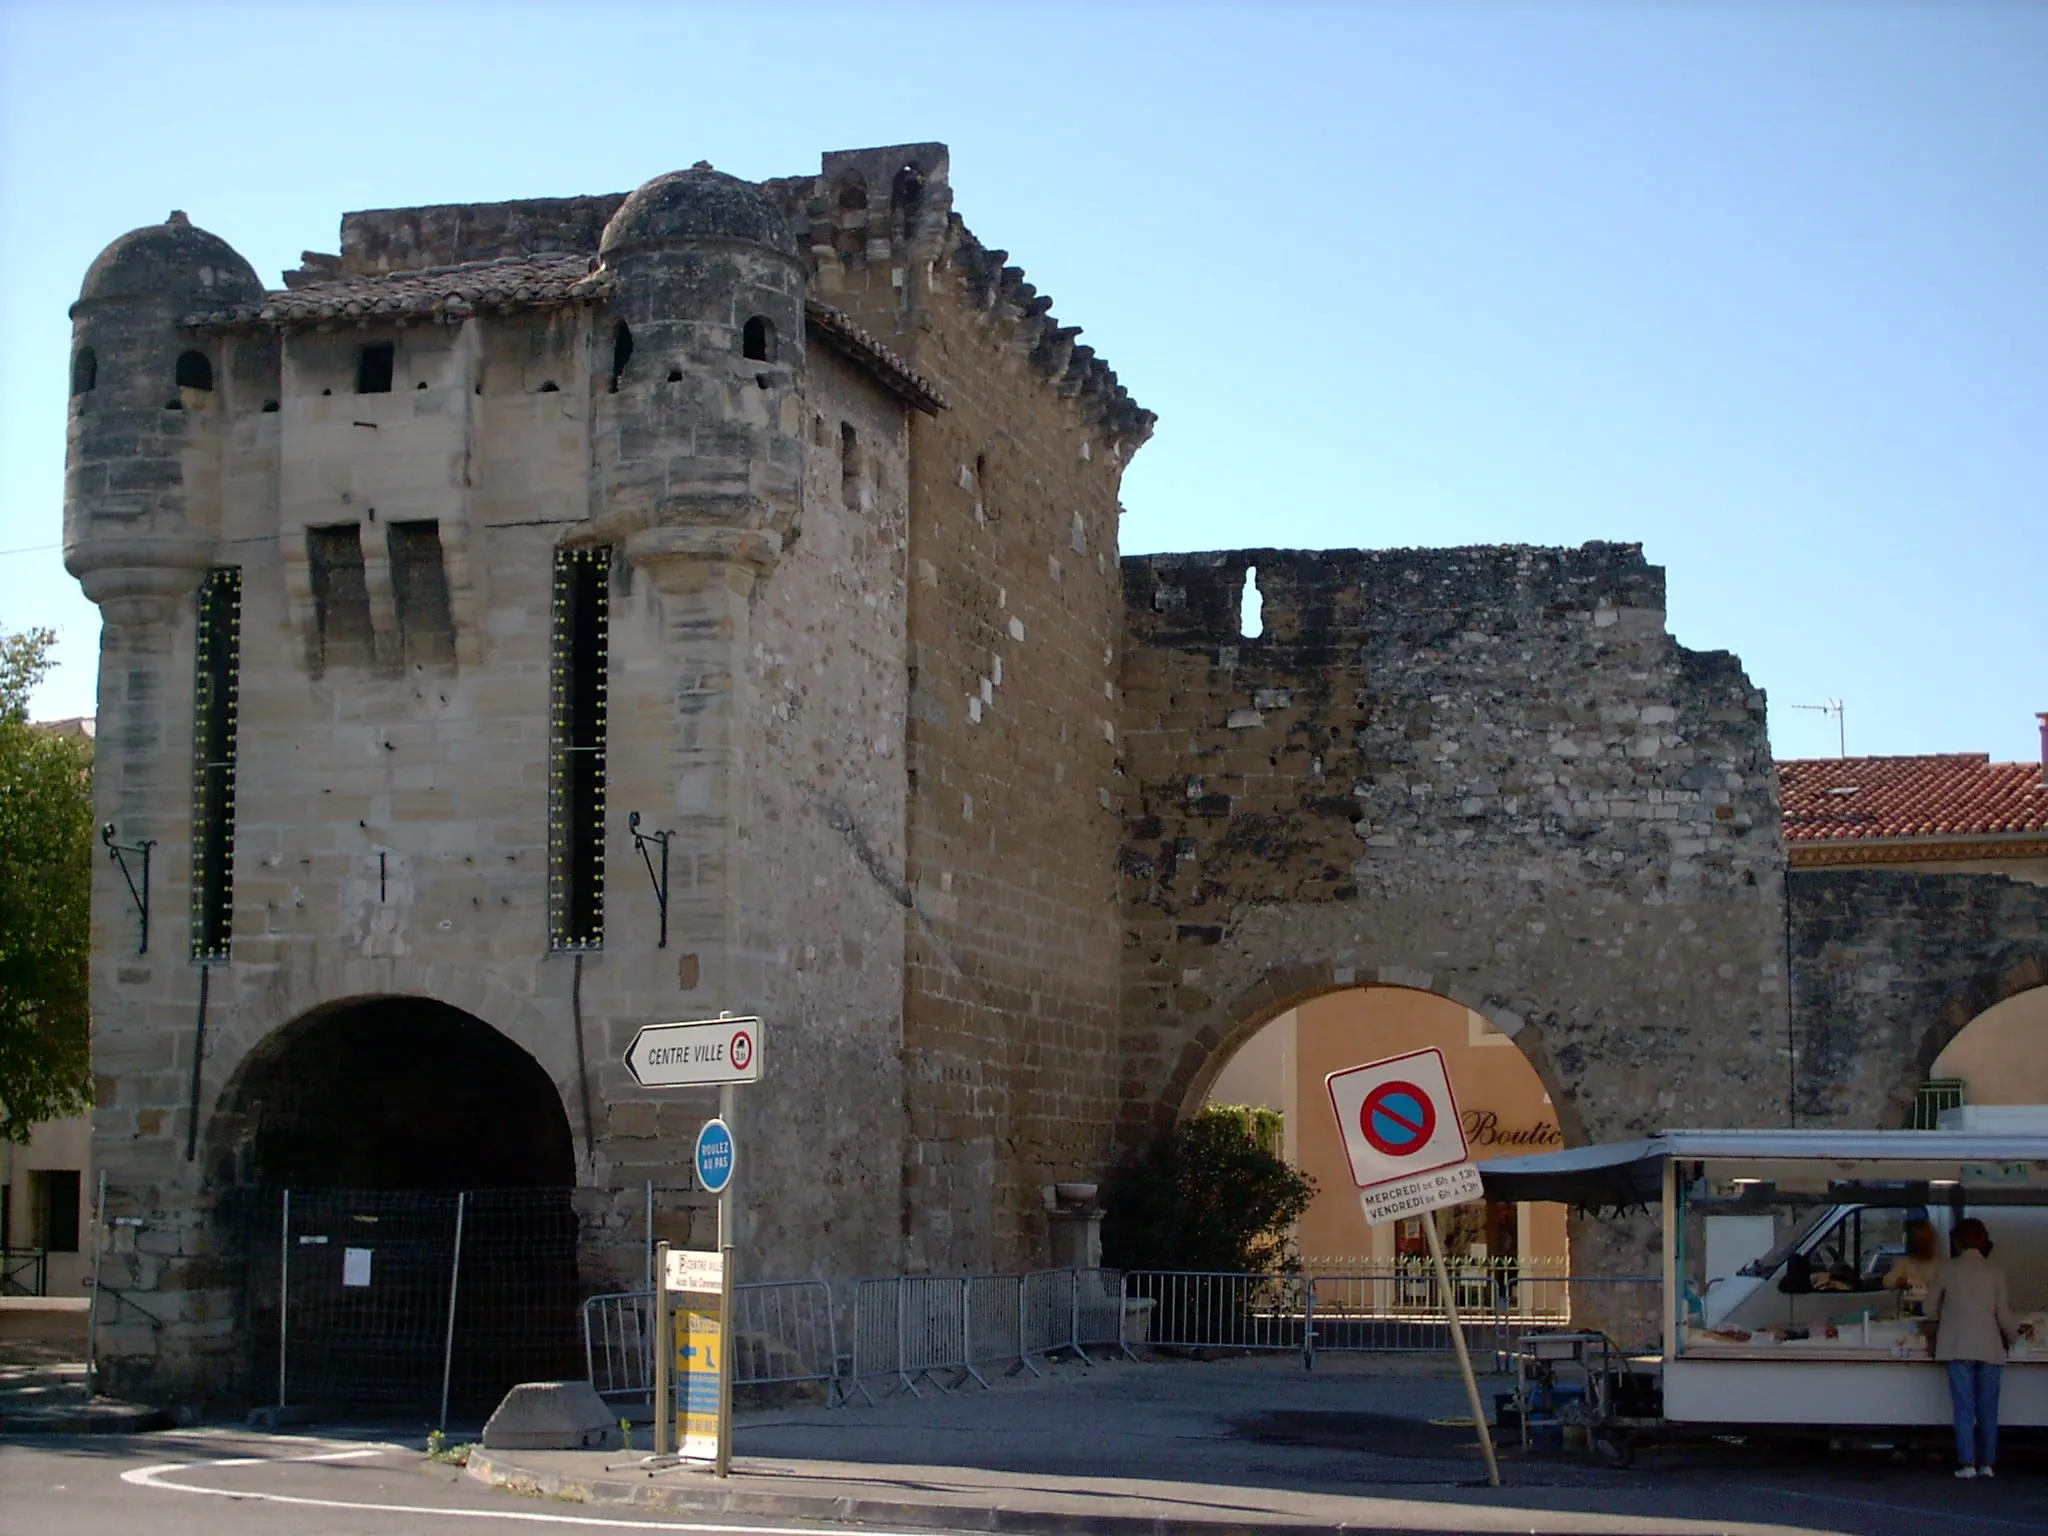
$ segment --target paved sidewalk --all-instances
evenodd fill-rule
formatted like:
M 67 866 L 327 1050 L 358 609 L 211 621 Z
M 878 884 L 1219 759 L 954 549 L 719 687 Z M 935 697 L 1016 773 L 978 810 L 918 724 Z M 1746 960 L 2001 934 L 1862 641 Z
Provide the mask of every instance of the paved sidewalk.
M 1461 1385 L 1434 1362 L 1322 1361 L 1308 1374 L 1293 1359 L 1057 1366 L 1045 1380 L 1020 1380 L 842 1409 L 806 1408 L 744 1417 L 736 1434 L 735 1476 L 722 1482 L 692 1468 L 648 1472 L 635 1454 L 616 1452 L 473 1452 L 470 1475 L 499 1486 L 573 1499 L 689 1513 L 1067 1536 L 1157 1536 L 1177 1532 L 1639 1532 L 1649 1536 L 1818 1530 L 1910 1536 L 2048 1529 L 2048 1483 L 2037 1472 L 1986 1485 L 1958 1485 L 1928 1459 L 1834 1458 L 1815 1450 L 1797 1465 L 1774 1464 L 1752 1453 L 1663 1452 L 1620 1474 L 1575 1457 L 1524 1459 L 1511 1447 L 1503 1453 L 1504 1489 L 1488 1489 L 1470 1428 L 1453 1422 L 1467 1413 Z

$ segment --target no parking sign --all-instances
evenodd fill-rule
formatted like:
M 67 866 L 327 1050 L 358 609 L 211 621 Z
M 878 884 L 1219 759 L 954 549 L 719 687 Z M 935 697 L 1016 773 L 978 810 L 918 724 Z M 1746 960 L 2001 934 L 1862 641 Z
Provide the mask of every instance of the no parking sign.
M 1330 1074 L 1326 1084 L 1367 1220 L 1375 1225 L 1481 1197 L 1482 1186 L 1476 1167 L 1472 1164 L 1442 1053 L 1433 1047 Z

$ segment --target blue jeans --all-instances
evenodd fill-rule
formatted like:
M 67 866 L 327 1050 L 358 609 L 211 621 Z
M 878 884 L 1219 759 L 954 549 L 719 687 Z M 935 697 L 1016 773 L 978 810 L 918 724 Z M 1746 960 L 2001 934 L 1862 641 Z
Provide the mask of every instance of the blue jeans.
M 1963 1466 L 1991 1467 L 1997 1462 L 1998 1419 L 2002 1364 L 1973 1361 L 1950 1361 L 1946 1363 L 1950 1390 L 1958 1461 Z

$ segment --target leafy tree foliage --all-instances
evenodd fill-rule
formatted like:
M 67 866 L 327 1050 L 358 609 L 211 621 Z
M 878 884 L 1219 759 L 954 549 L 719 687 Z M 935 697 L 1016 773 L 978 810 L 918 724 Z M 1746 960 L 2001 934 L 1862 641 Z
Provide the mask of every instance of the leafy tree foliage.
M 92 816 L 90 738 L 54 733 L 28 724 L 28 696 L 49 667 L 54 635 L 47 629 L 0 635 L 0 1137 L 21 1143 L 42 1120 L 83 1112 L 91 1104 L 88 979 Z
M 1117 1268 L 1213 1271 L 1266 1271 L 1288 1267 L 1294 1261 L 1288 1247 L 1292 1226 L 1306 1210 L 1316 1188 L 1314 1180 L 1253 1139 L 1243 1110 L 1226 1106 L 1208 1109 L 1152 1142 L 1114 1172 L 1105 1187 L 1104 1262 Z

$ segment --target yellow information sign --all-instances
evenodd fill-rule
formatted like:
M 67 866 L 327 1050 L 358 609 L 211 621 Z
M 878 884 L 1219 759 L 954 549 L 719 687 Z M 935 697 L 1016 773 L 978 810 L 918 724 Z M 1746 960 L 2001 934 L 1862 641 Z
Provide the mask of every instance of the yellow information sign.
M 686 1307 L 675 1310 L 675 1369 L 678 1386 L 677 1401 L 676 1443 L 682 1456 L 688 1459 L 716 1460 L 718 1452 L 720 1367 L 724 1345 L 718 1311 Z

